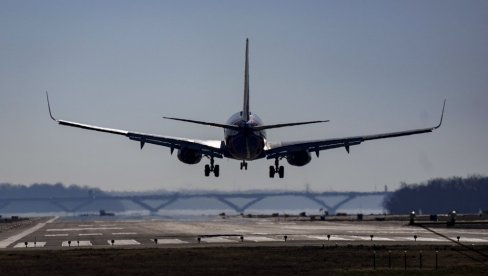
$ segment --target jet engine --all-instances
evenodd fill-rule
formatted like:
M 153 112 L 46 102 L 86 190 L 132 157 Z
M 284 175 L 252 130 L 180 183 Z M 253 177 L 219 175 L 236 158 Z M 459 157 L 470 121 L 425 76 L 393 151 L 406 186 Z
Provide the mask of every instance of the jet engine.
M 186 148 L 182 148 L 178 150 L 177 154 L 177 158 L 182 162 L 188 164 L 196 164 L 200 162 L 202 158 L 202 153 L 199 151 L 191 149 Z
M 286 157 L 287 161 L 290 165 L 297 166 L 303 166 L 307 164 L 311 161 L 311 154 L 307 151 L 295 151 L 297 152 L 292 152 L 287 155 Z

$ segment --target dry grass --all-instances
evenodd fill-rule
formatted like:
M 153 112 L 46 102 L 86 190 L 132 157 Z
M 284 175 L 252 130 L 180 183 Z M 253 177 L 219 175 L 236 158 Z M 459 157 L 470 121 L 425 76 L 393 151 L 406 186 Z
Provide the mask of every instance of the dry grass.
M 373 269 L 373 248 L 364 246 L 335 246 L 323 248 L 319 246 L 244 247 L 164 248 L 130 249 L 80 249 L 58 250 L 18 250 L 0 251 L 0 275 L 118 275 L 217 275 L 276 275 L 280 274 L 321 275 L 353 274 L 410 275 L 422 274 L 429 275 L 486 275 L 488 260 L 484 257 L 465 248 L 446 246 L 422 245 L 418 246 L 387 246 L 376 247 L 376 270 Z M 439 250 L 439 270 L 435 270 L 435 250 Z M 422 249 L 423 269 L 419 268 L 419 253 Z M 407 271 L 404 270 L 404 253 L 407 249 Z M 388 259 L 390 249 L 393 269 L 389 269 Z M 488 246 L 476 248 L 486 255 Z

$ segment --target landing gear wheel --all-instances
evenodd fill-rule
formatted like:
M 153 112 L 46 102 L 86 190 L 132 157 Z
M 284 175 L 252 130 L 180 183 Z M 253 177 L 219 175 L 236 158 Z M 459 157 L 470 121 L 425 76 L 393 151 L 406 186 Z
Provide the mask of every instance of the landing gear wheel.
M 284 178 L 284 167 L 282 166 L 280 166 L 278 171 L 279 177 L 280 178 Z
M 204 172 L 206 177 L 208 177 L 210 174 L 210 170 L 211 172 L 210 167 L 207 163 L 207 165 L 205 165 L 205 169 Z
M 219 165 L 215 165 L 213 172 L 215 177 L 219 177 Z
M 242 161 L 240 164 L 240 169 L 243 170 L 243 169 L 247 170 L 247 165 L 249 164 L 245 161 Z
M 269 169 L 269 176 L 270 178 L 274 178 L 275 172 L 274 166 L 270 166 Z
M 270 178 L 274 178 L 275 174 L 278 174 L 279 178 L 284 178 L 284 168 L 283 166 L 279 166 L 279 157 L 277 158 L 275 158 L 275 165 L 269 167 L 269 174 Z
M 220 173 L 219 165 L 214 165 L 214 161 L 213 157 L 209 157 L 210 159 L 210 164 L 205 165 L 205 169 L 204 172 L 206 177 L 208 177 L 209 176 L 211 172 L 213 172 L 215 177 L 219 177 L 219 171 Z

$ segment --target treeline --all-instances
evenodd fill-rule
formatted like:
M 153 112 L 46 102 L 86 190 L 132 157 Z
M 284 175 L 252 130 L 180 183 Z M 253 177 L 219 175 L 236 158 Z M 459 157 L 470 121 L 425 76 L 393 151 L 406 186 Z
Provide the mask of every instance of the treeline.
M 386 198 L 383 204 L 384 208 L 391 214 L 406 214 L 412 211 L 421 212 L 425 214 L 444 214 L 454 210 L 459 213 L 476 213 L 488 210 L 488 177 L 478 176 L 471 176 L 466 178 L 454 177 L 446 179 L 439 178 L 430 180 L 426 183 L 416 184 L 408 184 L 402 183 L 401 188 L 396 191 Z
M 68 211 L 93 197 L 108 195 L 108 193 L 96 188 L 74 185 L 66 186 L 61 183 L 53 184 L 42 183 L 40 184 L 36 183 L 28 186 L 24 185 L 16 185 L 5 183 L 0 183 L 0 215 L 11 214 L 40 213 L 64 212 L 60 205 L 64 206 Z M 119 201 L 109 200 L 111 201 L 96 201 L 83 206 L 82 208 L 76 210 L 77 213 L 96 213 L 102 209 L 112 212 L 117 212 L 126 210 L 123 203 Z M 75 200 L 51 202 L 49 200 L 39 201 L 35 199 L 41 198 L 43 199 L 64 198 L 79 198 L 79 200 Z M 23 199 L 17 201 L 16 198 Z
M 0 198 L 39 198 L 62 197 L 87 197 L 93 195 L 100 195 L 106 193 L 97 188 L 92 188 L 85 186 L 80 186 L 74 185 L 66 186 L 61 183 L 54 184 L 40 183 L 36 183 L 28 186 L 24 185 L 17 185 L 6 183 L 0 183 Z

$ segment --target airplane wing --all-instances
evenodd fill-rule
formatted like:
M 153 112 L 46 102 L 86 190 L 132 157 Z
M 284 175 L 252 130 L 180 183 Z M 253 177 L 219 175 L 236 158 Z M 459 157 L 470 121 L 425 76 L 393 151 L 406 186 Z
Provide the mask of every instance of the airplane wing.
M 349 154 L 350 146 L 358 145 L 365 141 L 372 140 L 405 136 L 411 135 L 431 132 L 441 126 L 445 107 L 445 100 L 444 102 L 441 117 L 439 124 L 434 127 L 387 133 L 339 138 L 320 140 L 301 141 L 283 142 L 270 142 L 265 152 L 267 159 L 282 158 L 287 156 L 291 152 L 304 151 L 311 152 L 315 152 L 318 158 L 320 151 L 344 147 Z
M 186 148 L 200 151 L 204 155 L 217 158 L 223 158 L 224 152 L 222 145 L 225 142 L 218 140 L 194 140 L 190 139 L 173 137 L 150 134 L 129 131 L 95 126 L 91 125 L 57 119 L 52 116 L 48 95 L 46 93 L 49 111 L 51 119 L 59 123 L 57 124 L 85 129 L 102 132 L 126 136 L 131 140 L 140 142 L 141 150 L 146 143 L 153 144 L 170 148 L 172 154 L 174 149 Z

